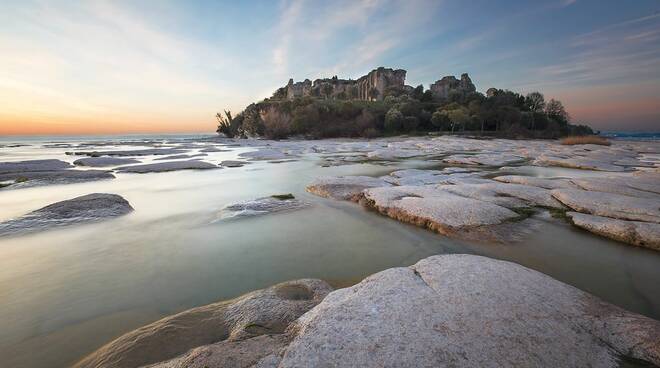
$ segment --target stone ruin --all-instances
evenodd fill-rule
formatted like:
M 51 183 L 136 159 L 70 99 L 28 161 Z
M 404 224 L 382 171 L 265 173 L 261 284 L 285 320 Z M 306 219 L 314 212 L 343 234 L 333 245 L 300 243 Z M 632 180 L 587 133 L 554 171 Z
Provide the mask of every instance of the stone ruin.
M 312 82 L 308 79 L 295 83 L 291 78 L 284 89 L 286 93 L 286 98 L 290 100 L 299 97 L 305 97 L 309 96 L 336 99 L 372 101 L 382 101 L 388 89 L 398 89 L 405 92 L 411 92 L 414 88 L 405 84 L 406 70 L 380 67 L 355 80 L 351 79 L 340 79 L 335 76 L 331 78 L 317 79 Z M 459 93 L 463 95 L 476 92 L 476 88 L 467 73 L 463 73 L 460 80 L 453 76 L 446 76 L 430 85 L 430 89 L 435 99 L 447 99 L 451 93 Z
M 332 78 L 317 79 L 313 82 L 308 79 L 295 83 L 291 78 L 286 87 L 286 95 L 287 99 L 293 99 L 297 97 L 304 97 L 308 96 L 370 101 L 383 99 L 386 89 L 391 88 L 398 88 L 405 89 L 405 81 L 406 71 L 401 69 L 396 70 L 389 68 L 380 67 L 365 75 L 356 80 L 350 79 L 338 79 L 336 75 Z
M 463 95 L 476 92 L 476 88 L 467 73 L 463 73 L 460 80 L 459 80 L 452 76 L 446 76 L 432 84 L 431 83 L 430 89 L 435 98 L 441 99 L 445 99 L 449 97 L 450 93 L 459 93 Z

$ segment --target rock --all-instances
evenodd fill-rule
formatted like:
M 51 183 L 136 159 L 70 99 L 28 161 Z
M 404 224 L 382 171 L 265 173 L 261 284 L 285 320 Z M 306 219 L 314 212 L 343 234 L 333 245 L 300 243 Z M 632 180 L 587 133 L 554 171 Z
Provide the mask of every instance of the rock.
M 388 187 L 392 185 L 379 178 L 364 176 L 340 176 L 338 177 L 320 177 L 306 187 L 307 191 L 322 197 L 344 200 L 357 200 L 362 191 L 367 188 Z
M 543 274 L 512 263 L 471 255 L 440 255 L 425 259 L 410 267 L 390 269 L 370 276 L 355 286 L 330 293 L 321 303 L 298 319 L 289 329 L 294 339 L 279 356 L 267 356 L 264 361 L 278 368 L 301 367 L 619 367 L 620 356 L 660 365 L 660 322 L 622 310 L 595 297 Z
M 225 160 L 220 162 L 221 166 L 231 168 L 235 168 L 244 166 L 244 165 L 249 163 L 250 162 L 231 160 Z
M 100 170 L 57 170 L 55 171 L 39 171 L 15 173 L 0 174 L 0 182 L 4 182 L 11 181 L 16 183 L 9 186 L 10 189 L 29 187 L 43 185 L 66 184 L 92 181 L 108 179 L 114 179 L 115 177 L 110 171 Z
M 572 182 L 578 187 L 585 190 L 611 193 L 642 198 L 651 198 L 660 199 L 660 194 L 651 191 L 636 189 L 635 186 L 652 190 L 654 185 L 660 192 L 660 183 L 649 183 L 648 188 L 644 184 L 644 180 L 632 176 L 630 177 L 599 177 L 591 178 L 573 179 Z
M 266 160 L 277 160 L 288 159 L 297 156 L 291 156 L 283 152 L 271 149 L 259 149 L 258 151 L 244 152 L 239 154 L 239 158 L 240 157 L 246 158 L 255 161 Z
M 446 157 L 443 162 L 454 164 L 474 165 L 493 166 L 501 166 L 508 165 L 525 161 L 525 159 L 521 157 L 513 155 L 505 154 L 490 153 L 488 154 L 464 155 L 454 155 Z
M 166 155 L 181 154 L 189 151 L 181 149 L 175 148 L 149 148 L 151 149 L 127 150 L 103 151 L 69 151 L 65 153 L 68 155 L 81 155 L 94 157 L 107 156 L 136 156 L 159 155 Z
M 224 340 L 214 344 L 208 345 L 193 349 L 183 355 L 168 361 L 151 365 L 144 367 L 153 368 L 202 368 L 219 367 L 248 368 L 253 367 L 265 357 L 279 352 L 289 341 L 288 337 L 284 334 L 276 334 L 272 335 L 262 335 L 243 340 L 235 341 Z
M 575 212 L 567 212 L 567 216 L 571 219 L 574 225 L 596 234 L 622 242 L 629 244 L 656 250 L 660 250 L 660 224 L 645 222 L 619 220 L 605 217 L 583 214 Z
M 530 206 L 537 206 L 553 208 L 564 208 L 558 201 L 554 199 L 550 191 L 542 188 L 519 184 L 509 184 L 494 182 L 487 183 L 451 185 L 442 187 L 443 189 L 455 194 L 471 198 L 494 203 L 510 208 Z
M 126 159 L 111 157 L 89 157 L 76 160 L 72 163 L 77 166 L 100 167 L 116 166 L 141 163 L 140 161 L 132 159 Z
M 208 156 L 208 155 L 204 153 L 201 153 L 197 154 L 186 154 L 174 155 L 162 157 L 155 158 L 154 161 L 172 160 L 185 159 L 189 159 L 197 157 L 203 157 Z
M 580 169 L 603 171 L 620 172 L 626 170 L 621 166 L 615 165 L 609 162 L 588 158 L 581 157 L 571 158 L 565 158 L 542 155 L 533 162 L 537 165 L 548 166 L 555 166 Z
M 125 173 L 153 173 L 183 170 L 196 170 L 217 169 L 221 168 L 214 164 L 197 160 L 188 160 L 184 161 L 172 161 L 138 165 L 120 167 L 116 169 L 118 172 Z
M 400 159 L 405 158 L 410 158 L 420 156 L 423 154 L 421 151 L 415 150 L 411 150 L 395 149 L 390 148 L 386 149 L 375 150 L 367 153 L 367 157 L 372 160 L 383 160 L 387 161 Z
M 505 176 L 500 176 L 493 178 L 493 180 L 506 183 L 519 184 L 538 187 L 546 189 L 577 188 L 570 180 L 566 179 L 550 179 L 526 176 L 514 175 L 509 175 Z
M 308 207 L 309 204 L 300 200 L 296 199 L 291 195 L 290 197 L 286 195 L 277 195 L 273 196 L 259 198 L 252 200 L 240 202 L 226 206 L 221 212 L 220 219 L 231 219 L 245 217 L 250 217 L 278 212 L 298 210 Z
M 7 235 L 15 235 L 46 230 L 51 228 L 83 223 L 96 222 L 105 219 L 117 217 L 127 214 L 133 210 L 129 203 L 122 197 L 115 194 L 95 193 L 55 203 L 17 218 L 0 223 L 0 236 Z
M 455 232 L 481 226 L 497 224 L 520 217 L 514 212 L 501 206 L 491 203 L 463 197 L 432 186 L 401 186 L 397 187 L 386 187 L 366 189 L 360 202 L 367 207 L 375 209 L 381 213 L 395 219 L 431 229 L 445 235 L 450 235 Z
M 282 334 L 290 323 L 320 302 L 332 289 L 328 284 L 320 280 L 305 279 L 278 284 L 266 289 L 256 291 L 232 300 L 219 302 L 185 311 L 150 324 L 128 333 L 107 344 L 75 365 L 76 368 L 132 368 L 160 362 L 188 353 L 160 367 L 190 366 L 201 367 L 210 366 L 213 361 L 226 361 L 232 357 L 238 361 L 245 361 L 256 358 L 261 354 L 268 354 L 281 345 L 283 337 L 273 337 L 279 341 L 270 341 L 265 337 L 254 340 L 256 336 Z M 200 350 L 188 350 L 208 344 L 212 344 Z M 248 350 L 253 357 L 241 355 Z M 202 351 L 209 354 L 198 354 Z
M 200 150 L 200 152 L 212 153 L 217 152 L 230 152 L 230 150 L 222 149 L 221 149 L 217 147 L 208 147 Z
M 552 191 L 552 195 L 561 202 L 567 206 L 578 212 L 626 220 L 640 221 L 660 223 L 660 200 L 648 198 L 640 198 L 609 193 L 588 191 L 572 189 L 557 189 Z
M 390 175 L 382 177 L 383 180 L 395 185 L 418 185 L 441 184 L 449 183 L 450 180 L 460 178 L 474 177 L 480 175 L 479 173 L 467 172 L 468 170 L 459 171 L 431 170 L 409 169 L 404 170 L 400 170 L 390 173 Z
M 48 171 L 53 171 L 66 169 L 72 167 L 69 163 L 55 159 L 45 159 L 43 160 L 34 160 L 11 162 L 0 162 L 0 175 L 4 174 L 29 172 Z

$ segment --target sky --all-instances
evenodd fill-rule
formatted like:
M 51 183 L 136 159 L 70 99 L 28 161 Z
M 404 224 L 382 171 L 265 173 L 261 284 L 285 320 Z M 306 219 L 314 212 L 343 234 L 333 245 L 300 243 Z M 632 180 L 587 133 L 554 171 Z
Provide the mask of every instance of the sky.
M 399 0 L 273 1 L 115 1 L 1 0 L 0 5 L 0 135 L 22 134 L 92 134 L 214 132 L 216 112 L 227 109 L 237 113 L 250 103 L 267 97 L 291 78 L 298 80 L 326 77 L 357 78 L 380 66 L 407 69 L 407 84 L 426 86 L 445 76 L 468 72 L 480 92 L 493 87 L 524 93 L 538 91 L 562 101 L 576 123 L 585 123 L 598 130 L 660 131 L 660 0 L 547 0 L 525 1 Z

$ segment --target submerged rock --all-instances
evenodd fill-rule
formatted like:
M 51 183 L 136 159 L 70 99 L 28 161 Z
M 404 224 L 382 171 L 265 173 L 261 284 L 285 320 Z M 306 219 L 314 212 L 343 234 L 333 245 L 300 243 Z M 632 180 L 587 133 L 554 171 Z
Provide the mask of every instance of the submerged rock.
M 188 152 L 187 150 L 175 148 L 149 148 L 151 149 L 128 150 L 100 151 L 70 151 L 65 153 L 68 155 L 81 155 L 94 157 L 105 156 L 136 156 L 159 155 L 167 155 L 180 154 Z
M 306 187 L 307 191 L 322 197 L 343 200 L 357 200 L 365 188 L 388 187 L 392 185 L 381 178 L 362 176 L 339 176 L 337 177 L 319 177 Z
M 328 284 L 320 280 L 304 279 L 283 283 L 247 294 L 235 299 L 212 304 L 188 310 L 160 320 L 128 333 L 107 344 L 75 365 L 76 368 L 134 368 L 178 357 L 170 362 L 163 362 L 159 367 L 214 367 L 213 362 L 230 362 L 236 366 L 242 367 L 274 351 L 288 341 L 288 336 L 281 335 L 291 322 L 319 303 L 332 289 Z M 189 350 L 203 345 L 207 345 L 200 350 Z M 276 335 L 271 338 L 264 335 Z
M 173 160 L 185 159 L 189 159 L 197 157 L 203 157 L 208 156 L 208 155 L 204 153 L 200 153 L 198 154 L 184 154 L 167 156 L 155 158 L 154 161 Z
M 217 169 L 221 168 L 214 164 L 197 160 L 188 160 L 186 161 L 179 161 L 163 162 L 148 164 L 128 166 L 119 167 L 116 170 L 123 173 L 153 173 L 183 170 L 196 170 Z
M 223 160 L 225 161 L 221 161 L 220 165 L 224 167 L 233 168 L 241 167 L 250 162 L 231 160 Z
M 76 160 L 72 163 L 77 166 L 100 167 L 118 166 L 122 165 L 135 164 L 140 163 L 140 161 L 133 159 L 127 159 L 111 157 L 89 157 Z
M 115 194 L 95 193 L 55 203 L 12 220 L 0 223 L 0 236 L 5 235 L 14 235 L 41 231 L 56 227 L 100 221 L 101 220 L 121 216 L 127 214 L 133 210 L 130 204 L 122 197 Z
M 280 160 L 292 158 L 295 158 L 296 156 L 289 155 L 283 152 L 271 149 L 258 149 L 260 150 L 241 153 L 240 152 L 239 157 L 246 158 L 254 161 L 265 160 Z
M 297 320 L 291 329 L 294 339 L 280 355 L 267 357 L 273 367 L 475 367 L 618 367 L 621 356 L 660 365 L 660 322 L 622 310 L 595 297 L 543 274 L 512 263 L 472 255 L 441 255 L 425 259 L 410 267 L 389 269 L 371 276 L 355 286 L 330 293 L 320 304 Z
M 100 170 L 57 170 L 55 171 L 40 171 L 13 173 L 0 174 L 0 182 L 6 182 L 10 181 L 16 183 L 9 186 L 9 188 L 20 188 L 44 185 L 65 184 L 84 182 L 108 179 L 114 179 L 115 177 L 110 171 Z
M 641 198 L 609 193 L 569 189 L 558 189 L 552 191 L 552 195 L 561 202 L 567 206 L 578 212 L 626 220 L 641 221 L 660 223 L 660 199 L 645 198 Z
M 660 250 L 660 224 L 637 221 L 627 221 L 598 216 L 590 215 L 574 212 L 568 212 L 567 215 L 571 220 L 574 225 L 596 234 L 622 242 L 633 245 L 656 250 Z
M 290 194 L 286 195 L 275 195 L 267 197 L 258 198 L 253 200 L 244 201 L 229 205 L 222 209 L 220 216 L 221 220 L 263 215 L 277 212 L 299 210 L 307 207 L 310 205 L 303 201 L 296 199 L 293 195 Z
M 55 159 L 45 159 L 43 160 L 34 160 L 11 162 L 0 162 L 0 174 L 18 173 L 29 172 L 52 171 L 67 169 L 72 167 L 72 165 L 66 162 Z

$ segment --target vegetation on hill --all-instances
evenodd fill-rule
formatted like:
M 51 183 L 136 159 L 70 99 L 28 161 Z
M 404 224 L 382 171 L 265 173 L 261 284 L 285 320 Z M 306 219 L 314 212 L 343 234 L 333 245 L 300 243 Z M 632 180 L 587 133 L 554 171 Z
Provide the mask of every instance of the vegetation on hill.
M 514 138 L 556 138 L 572 135 L 580 136 L 594 134 L 588 126 L 571 124 L 569 115 L 560 101 L 553 99 L 546 101 L 542 93 L 534 92 L 526 96 L 507 90 L 491 90 L 488 97 L 477 92 L 467 94 L 450 93 L 448 98 L 438 99 L 421 85 L 411 90 L 395 89 L 387 90 L 383 99 L 379 101 L 364 101 L 348 99 L 341 95 L 337 98 L 305 96 L 287 100 L 283 91 L 276 92 L 272 97 L 250 105 L 243 111 L 235 116 L 228 112 L 216 115 L 218 122 L 218 132 L 229 137 L 263 137 L 280 140 L 294 135 L 309 138 L 354 137 L 372 137 L 402 134 L 419 134 L 433 132 L 444 132 L 458 134 L 478 134 Z

